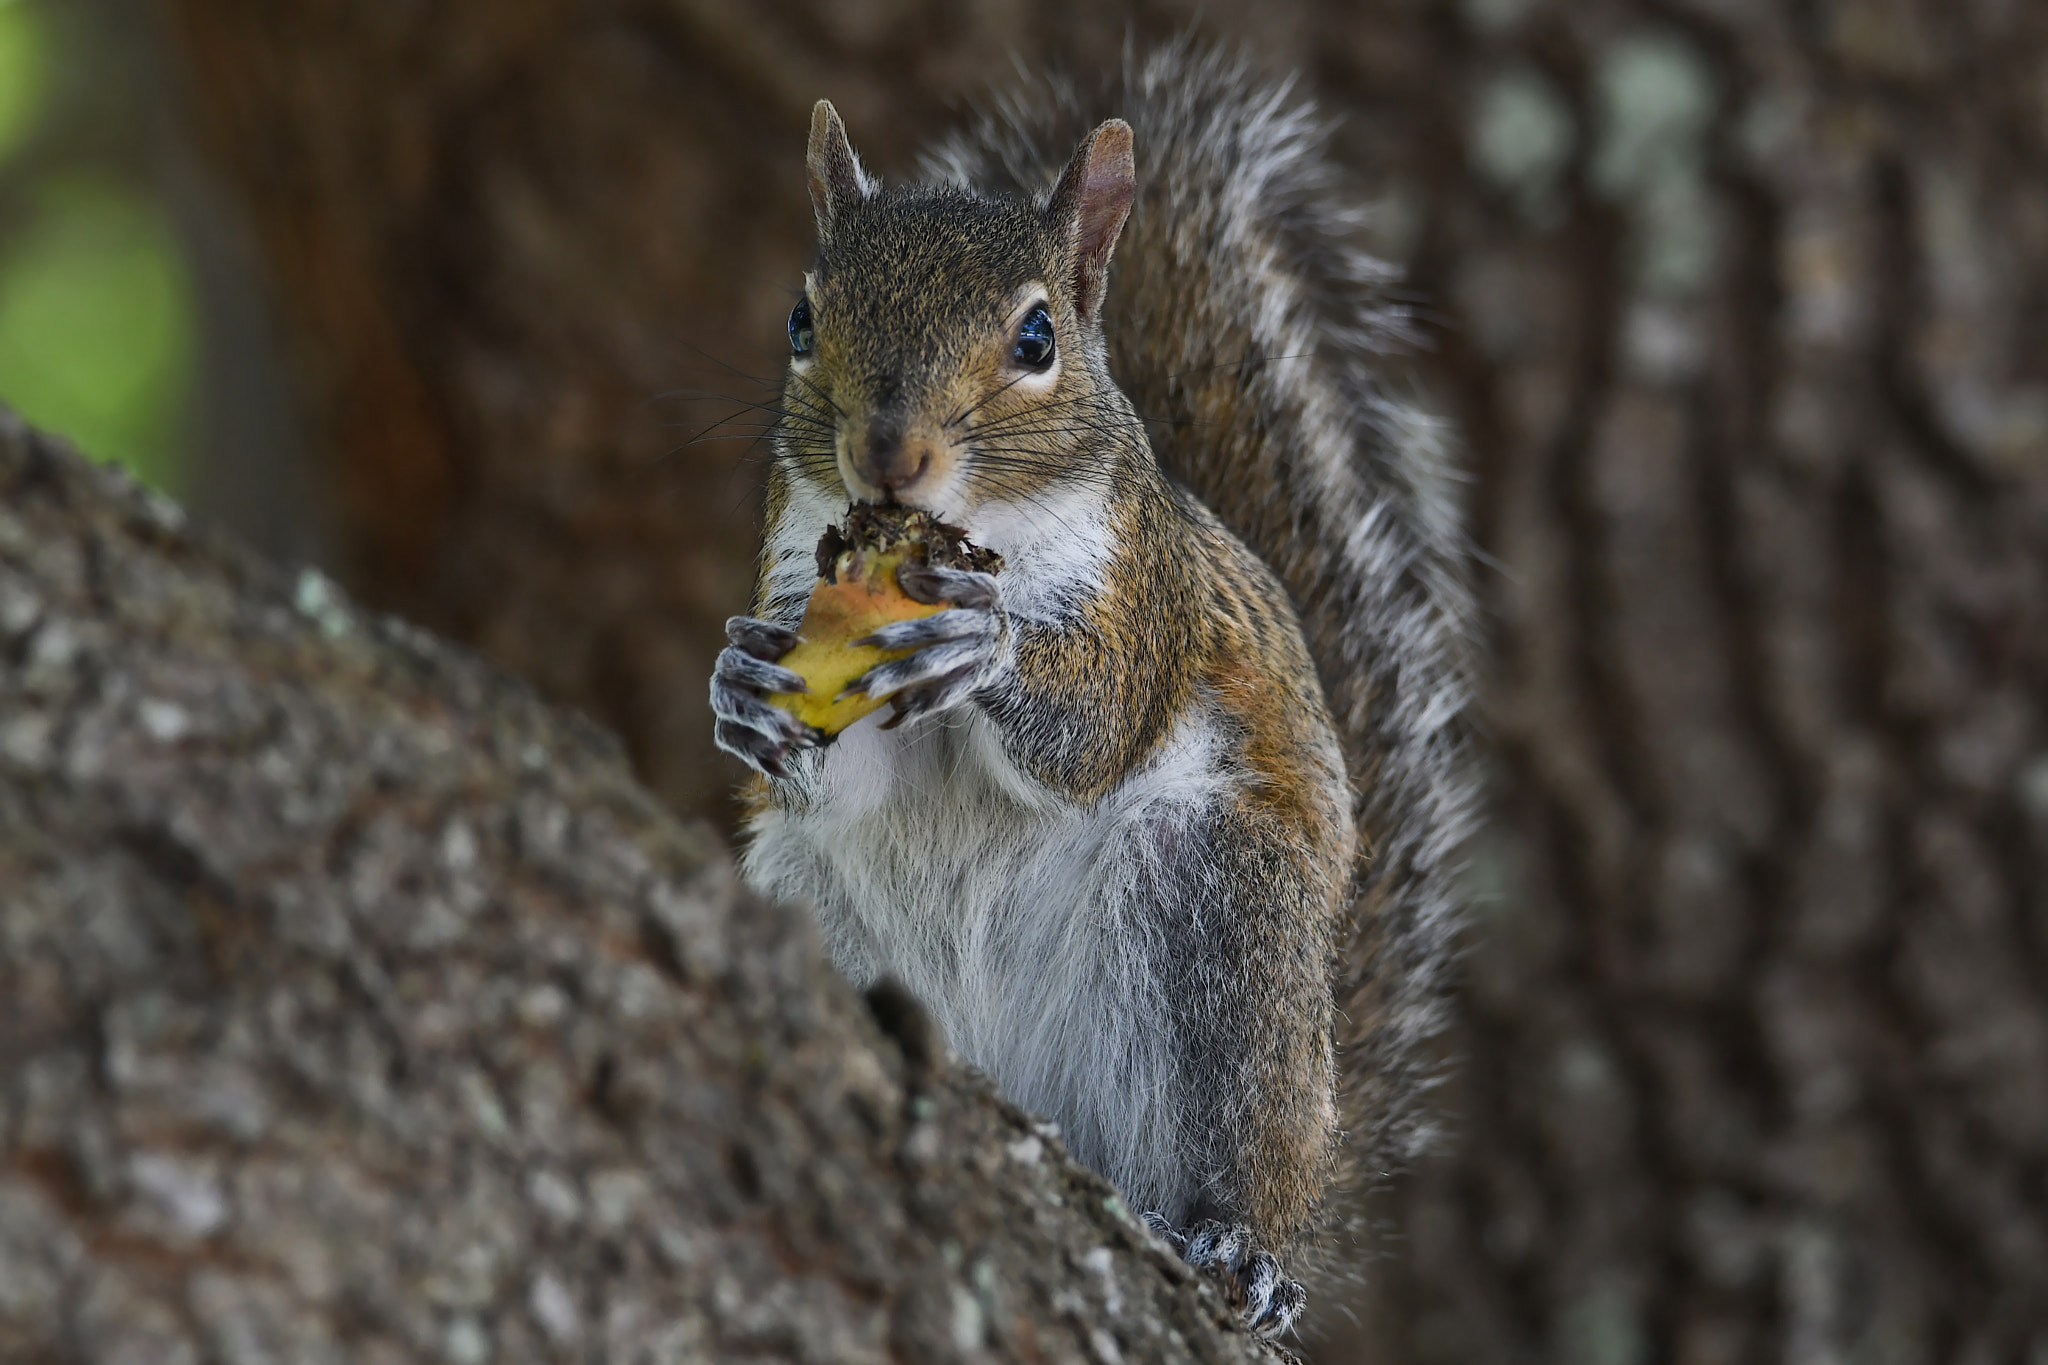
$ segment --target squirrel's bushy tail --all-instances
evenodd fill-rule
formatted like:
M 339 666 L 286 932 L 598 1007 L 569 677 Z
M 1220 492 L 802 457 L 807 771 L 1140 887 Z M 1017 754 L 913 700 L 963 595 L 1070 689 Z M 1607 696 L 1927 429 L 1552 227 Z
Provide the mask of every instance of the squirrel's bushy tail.
M 1259 80 L 1244 59 L 1185 39 L 1126 61 L 1120 76 L 1097 89 L 1045 76 L 994 101 L 973 124 L 927 154 L 928 174 L 988 191 L 1046 195 L 1078 140 L 1101 119 L 1120 115 L 1134 126 L 1139 194 L 1118 245 L 1105 315 L 1113 371 L 1151 427 L 1158 459 L 1281 575 L 1296 602 L 1345 744 L 1370 861 L 1361 872 L 1356 920 L 1338 986 L 1340 1069 L 1350 1159 L 1371 1176 L 1406 1161 L 1427 1139 L 1428 1037 L 1440 1027 L 1442 981 L 1458 916 L 1457 858 L 1475 800 L 1462 748 L 1470 609 L 1463 524 L 1439 425 L 1377 383 L 1373 362 L 1399 339 L 1403 315 L 1385 299 L 1392 273 L 1357 244 L 1365 207 L 1323 152 L 1329 125 L 1287 84 Z

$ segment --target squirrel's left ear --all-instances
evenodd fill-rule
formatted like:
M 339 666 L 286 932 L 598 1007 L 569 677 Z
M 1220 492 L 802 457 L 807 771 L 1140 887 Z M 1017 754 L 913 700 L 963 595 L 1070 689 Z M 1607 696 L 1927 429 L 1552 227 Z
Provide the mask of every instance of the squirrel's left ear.
M 875 181 L 865 172 L 853 150 L 843 123 L 831 101 L 820 99 L 814 106 L 807 153 L 808 179 L 821 242 L 830 238 L 833 219 L 846 205 L 871 196 L 878 189 Z
M 1093 321 L 1103 299 L 1111 255 L 1136 193 L 1132 128 L 1121 119 L 1110 119 L 1097 127 L 1078 147 L 1049 198 L 1045 212 L 1048 223 L 1066 238 L 1073 267 L 1076 310 L 1082 318 Z

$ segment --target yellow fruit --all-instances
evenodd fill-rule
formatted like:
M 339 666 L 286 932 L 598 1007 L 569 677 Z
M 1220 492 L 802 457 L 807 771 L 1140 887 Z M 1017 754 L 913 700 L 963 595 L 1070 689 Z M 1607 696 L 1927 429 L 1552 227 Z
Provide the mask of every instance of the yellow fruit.
M 901 508 L 860 505 L 851 508 L 845 528 L 829 528 L 817 549 L 820 573 L 798 630 L 801 642 L 776 662 L 804 676 L 807 693 L 770 693 L 768 700 L 830 737 L 886 704 L 859 693 L 840 699 L 840 691 L 876 665 L 905 657 L 914 651 L 853 644 L 886 624 L 934 615 L 947 607 L 919 602 L 905 594 L 897 582 L 897 569 L 907 561 L 993 572 L 1000 568 L 1000 556 L 967 544 L 961 532 L 922 513 Z
M 843 572 L 836 583 L 821 579 L 813 589 L 799 633 L 803 641 L 777 662 L 805 676 L 808 693 L 774 693 L 768 699 L 830 736 L 884 705 L 862 693 L 837 699 L 847 685 L 878 664 L 907 656 L 912 650 L 889 650 L 851 643 L 890 623 L 932 615 L 945 608 L 918 602 L 904 594 L 896 582 L 895 568 L 908 557 L 902 550 L 888 554 L 868 556 L 861 578 Z

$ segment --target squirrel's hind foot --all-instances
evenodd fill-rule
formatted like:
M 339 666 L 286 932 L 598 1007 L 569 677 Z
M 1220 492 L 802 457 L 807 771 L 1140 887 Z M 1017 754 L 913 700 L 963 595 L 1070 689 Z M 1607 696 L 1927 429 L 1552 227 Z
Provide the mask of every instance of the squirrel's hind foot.
M 1184 1233 L 1176 1230 L 1158 1213 L 1147 1213 L 1142 1217 L 1148 1228 L 1166 1240 L 1188 1264 L 1218 1280 L 1246 1330 L 1263 1339 L 1274 1339 L 1288 1332 L 1306 1303 L 1306 1292 L 1300 1284 L 1284 1275 L 1276 1258 L 1259 1248 L 1249 1227 L 1212 1221 L 1196 1224 Z

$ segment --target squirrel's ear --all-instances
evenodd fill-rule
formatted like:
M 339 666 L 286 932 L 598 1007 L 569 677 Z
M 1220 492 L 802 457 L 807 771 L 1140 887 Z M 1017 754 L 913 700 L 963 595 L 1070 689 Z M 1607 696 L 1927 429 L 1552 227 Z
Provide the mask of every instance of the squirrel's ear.
M 1092 320 L 1102 301 L 1112 252 L 1135 195 L 1132 128 L 1121 119 L 1111 119 L 1098 126 L 1078 147 L 1052 193 L 1045 212 L 1049 225 L 1066 237 L 1073 263 L 1076 309 L 1083 318 Z
M 846 205 L 869 197 L 878 187 L 862 167 L 851 146 L 844 124 L 829 100 L 819 100 L 813 108 L 807 155 L 809 185 L 821 240 L 829 237 L 834 214 Z

